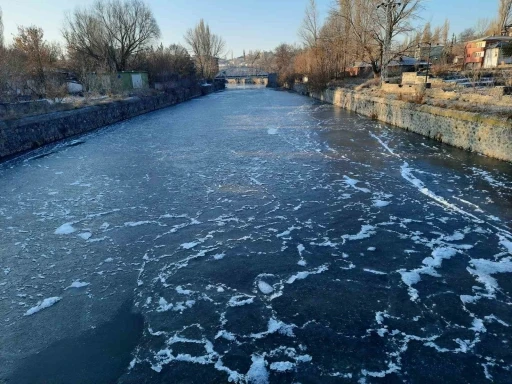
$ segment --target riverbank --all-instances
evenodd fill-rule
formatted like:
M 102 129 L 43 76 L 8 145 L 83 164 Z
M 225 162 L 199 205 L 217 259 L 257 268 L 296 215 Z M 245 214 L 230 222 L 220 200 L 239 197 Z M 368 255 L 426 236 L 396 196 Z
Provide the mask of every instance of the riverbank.
M 311 97 L 404 129 L 420 134 L 459 148 L 480 153 L 498 159 L 512 162 L 512 123 L 509 119 L 490 116 L 484 114 L 450 109 L 381 97 L 376 97 L 359 92 L 340 88 L 329 89 L 319 92 L 310 92 L 305 84 L 295 84 L 293 90 L 297 93 Z
M 220 83 L 209 86 L 199 86 L 191 88 L 181 88 L 157 95 L 134 97 L 128 99 L 67 111 L 57 112 L 17 119 L 0 121 L 0 161 L 9 157 L 67 138 L 79 135 L 117 122 L 160 109 L 172 106 L 191 99 L 218 91 L 225 88 L 225 84 Z

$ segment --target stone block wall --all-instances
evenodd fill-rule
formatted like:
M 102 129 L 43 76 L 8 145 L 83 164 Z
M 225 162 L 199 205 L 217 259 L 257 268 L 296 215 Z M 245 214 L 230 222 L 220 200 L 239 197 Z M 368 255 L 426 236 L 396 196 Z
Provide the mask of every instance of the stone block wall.
M 306 87 L 302 84 L 297 84 L 294 89 L 299 93 L 308 95 L 315 98 L 404 129 L 412 131 L 462 149 L 478 152 L 491 157 L 512 162 L 512 123 L 506 120 L 469 112 L 412 103 L 367 95 L 339 88 L 326 90 L 318 93 L 308 92 Z
M 173 89 L 172 91 L 154 96 L 133 98 L 125 100 L 67 111 L 51 113 L 14 120 L 0 121 L 0 160 L 10 156 L 70 137 L 81 134 L 124 120 L 146 113 L 174 105 L 193 98 L 219 90 L 224 88 L 224 83 L 215 83 L 214 86 Z

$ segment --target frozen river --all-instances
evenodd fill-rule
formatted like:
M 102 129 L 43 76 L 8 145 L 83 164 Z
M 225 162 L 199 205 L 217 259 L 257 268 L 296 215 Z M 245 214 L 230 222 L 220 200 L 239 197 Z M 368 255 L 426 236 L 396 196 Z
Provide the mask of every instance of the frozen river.
M 0 165 L 0 383 L 333 383 L 512 382 L 512 165 L 456 149 L 292 93 L 262 89 L 232 89 L 117 124 L 80 138 L 42 148 Z

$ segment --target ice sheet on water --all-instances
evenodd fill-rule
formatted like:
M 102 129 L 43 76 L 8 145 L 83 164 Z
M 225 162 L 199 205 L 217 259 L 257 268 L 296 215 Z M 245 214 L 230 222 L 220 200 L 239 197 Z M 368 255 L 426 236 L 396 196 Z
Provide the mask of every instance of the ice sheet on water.
M 91 238 L 92 234 L 91 232 L 84 232 L 77 235 L 84 240 L 89 240 Z
M 258 289 L 264 294 L 269 294 L 273 292 L 274 291 L 273 287 L 269 284 L 263 281 L 259 281 L 258 284 Z
M 85 287 L 90 285 L 90 283 L 84 282 L 82 282 L 78 280 L 76 280 L 68 287 L 65 289 L 76 288 L 80 288 Z
M 34 314 L 54 305 L 62 299 L 62 297 L 51 297 L 45 299 L 41 301 L 35 306 L 26 311 L 27 312 L 23 315 L 25 316 L 29 316 Z
M 75 232 L 77 230 L 71 225 L 74 223 L 65 223 L 56 229 L 54 233 L 58 235 L 65 235 L 70 234 Z

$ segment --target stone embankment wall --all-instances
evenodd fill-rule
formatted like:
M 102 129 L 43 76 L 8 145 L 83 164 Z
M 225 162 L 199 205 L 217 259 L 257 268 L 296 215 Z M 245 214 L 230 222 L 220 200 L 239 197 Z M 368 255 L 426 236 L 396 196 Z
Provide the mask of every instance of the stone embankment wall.
M 177 104 L 190 99 L 211 93 L 224 88 L 224 83 L 216 83 L 215 85 L 190 88 L 177 89 L 154 96 L 142 97 L 136 97 L 119 101 L 67 111 L 51 113 L 13 120 L 0 121 L 0 160 L 4 158 L 54 142 L 90 131 L 124 120 L 146 113 Z
M 314 98 L 401 128 L 412 131 L 462 149 L 478 152 L 494 158 L 512 162 L 512 121 L 476 113 L 455 110 L 395 100 L 379 97 L 373 97 L 369 95 L 339 88 L 325 90 L 321 92 L 309 92 L 304 84 L 296 84 L 293 89 L 297 92 Z

